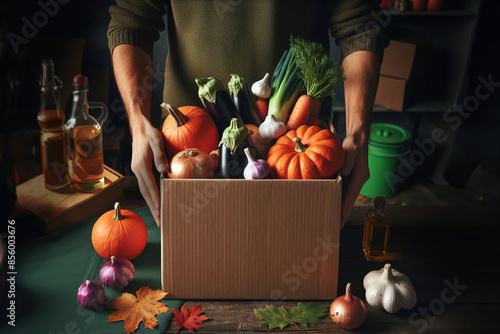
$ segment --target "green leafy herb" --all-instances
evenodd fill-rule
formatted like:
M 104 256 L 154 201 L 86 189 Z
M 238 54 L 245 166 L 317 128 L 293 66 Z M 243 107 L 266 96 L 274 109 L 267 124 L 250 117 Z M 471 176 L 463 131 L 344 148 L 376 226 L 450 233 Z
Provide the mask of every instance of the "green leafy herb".
M 337 85 L 341 82 L 342 76 L 342 71 L 340 67 L 337 63 L 330 61 L 329 55 L 326 49 L 320 44 L 308 41 L 300 37 L 295 37 L 291 36 L 290 39 L 291 50 L 295 57 L 296 64 L 299 69 L 299 77 L 303 80 L 306 90 L 306 94 L 313 98 L 323 98 L 327 96 L 333 96 Z
M 301 324 L 308 327 L 311 324 L 315 325 L 321 322 L 320 318 L 329 313 L 329 305 L 325 304 L 307 303 L 298 303 L 296 307 L 289 312 L 282 306 L 278 308 L 274 306 L 267 305 L 266 308 L 255 309 L 254 312 L 257 318 L 261 320 L 265 320 L 262 326 L 267 326 L 271 329 L 279 327 L 281 329 L 289 325 L 293 325 L 300 329 L 297 324 Z

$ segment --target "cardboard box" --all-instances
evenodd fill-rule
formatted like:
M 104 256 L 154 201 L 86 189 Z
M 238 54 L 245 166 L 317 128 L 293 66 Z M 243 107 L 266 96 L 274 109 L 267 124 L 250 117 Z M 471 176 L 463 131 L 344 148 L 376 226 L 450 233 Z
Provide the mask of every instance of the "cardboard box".
M 168 293 L 168 298 L 191 299 L 249 299 L 272 300 L 295 299 L 334 299 L 337 293 L 341 197 L 341 177 L 336 179 L 320 180 L 251 180 L 161 179 L 162 259 L 162 289 Z
M 410 79 L 417 51 L 417 45 L 413 43 L 394 40 L 391 40 L 389 46 L 384 51 L 384 57 L 381 65 L 380 72 L 381 75 L 408 80 Z
M 38 176 L 21 184 L 16 187 L 17 199 L 17 204 L 21 207 L 36 215 L 46 223 L 46 232 L 50 232 L 64 226 L 74 223 L 78 221 L 95 217 L 109 210 L 117 200 L 123 196 L 124 186 L 124 177 L 119 173 L 107 166 L 104 166 L 105 185 L 101 189 L 91 192 L 58 193 L 46 189 L 44 183 L 43 175 Z
M 424 96 L 425 92 L 426 68 L 426 64 L 430 49 L 429 43 L 413 40 L 391 40 L 390 44 L 384 51 L 384 58 L 381 67 L 377 94 L 375 98 L 375 104 L 386 108 L 390 110 L 403 111 Z
M 380 76 L 379 81 L 378 88 L 374 104 L 377 105 L 382 106 L 390 110 L 398 111 L 402 111 L 406 109 L 410 100 L 408 96 L 410 91 L 407 89 L 408 81 L 403 79 L 388 77 L 384 76 Z

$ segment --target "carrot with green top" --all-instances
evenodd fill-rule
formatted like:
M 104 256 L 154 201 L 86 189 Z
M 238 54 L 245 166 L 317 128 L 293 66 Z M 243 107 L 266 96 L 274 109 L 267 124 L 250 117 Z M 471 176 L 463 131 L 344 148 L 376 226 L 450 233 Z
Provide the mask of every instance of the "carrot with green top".
M 330 61 L 328 51 L 320 44 L 308 41 L 300 37 L 290 37 L 291 50 L 295 57 L 296 64 L 299 69 L 298 75 L 303 81 L 307 92 L 299 97 L 290 115 L 287 125 L 287 130 L 296 129 L 302 125 L 306 124 L 311 116 L 317 116 L 321 106 L 321 99 L 330 96 L 334 96 L 336 88 L 342 77 L 342 70 L 338 64 Z

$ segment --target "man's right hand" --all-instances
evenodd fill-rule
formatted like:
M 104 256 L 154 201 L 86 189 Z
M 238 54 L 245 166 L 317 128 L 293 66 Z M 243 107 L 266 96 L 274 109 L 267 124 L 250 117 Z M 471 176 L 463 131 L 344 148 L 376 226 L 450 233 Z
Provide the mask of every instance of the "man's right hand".
M 131 167 L 133 172 L 137 178 L 140 190 L 158 226 L 160 226 L 160 195 L 153 169 L 153 160 L 156 169 L 161 173 L 166 173 L 168 169 L 168 161 L 164 151 L 164 145 L 162 133 L 151 124 L 149 120 L 143 117 L 142 122 L 136 123 L 132 126 L 132 156 Z
M 137 178 L 140 190 L 158 226 L 160 226 L 160 196 L 153 169 L 153 161 L 156 168 L 161 174 L 167 172 L 168 166 L 168 161 L 164 151 L 164 145 L 162 133 L 152 125 L 150 121 L 152 68 L 150 54 L 135 46 L 127 44 L 120 44 L 113 51 L 113 64 L 116 81 L 127 111 L 132 138 L 132 157 L 131 168 Z

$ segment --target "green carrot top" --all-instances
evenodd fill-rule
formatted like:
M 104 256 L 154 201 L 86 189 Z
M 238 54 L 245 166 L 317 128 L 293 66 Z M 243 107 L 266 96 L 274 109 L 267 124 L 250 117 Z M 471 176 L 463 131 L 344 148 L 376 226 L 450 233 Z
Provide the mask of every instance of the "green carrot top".
M 295 56 L 296 65 L 299 69 L 299 77 L 303 80 L 306 90 L 306 94 L 314 98 L 323 98 L 329 96 L 334 96 L 337 85 L 341 82 L 342 76 L 342 69 L 337 63 L 330 61 L 329 55 L 327 51 L 321 44 L 308 41 L 300 37 L 291 36 L 290 39 L 291 50 Z

